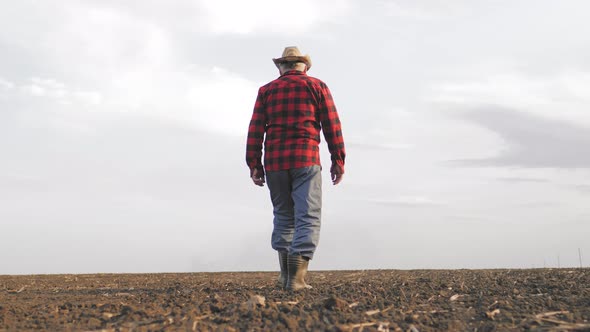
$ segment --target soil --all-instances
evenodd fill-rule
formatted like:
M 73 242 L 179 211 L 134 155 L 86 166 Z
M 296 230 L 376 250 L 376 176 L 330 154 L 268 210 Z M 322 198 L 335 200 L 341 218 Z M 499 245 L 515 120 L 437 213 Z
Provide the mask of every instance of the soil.
M 311 331 L 519 331 L 590 331 L 590 269 L 534 269 L 530 270 L 430 270 L 310 271 L 307 280 L 314 289 L 295 293 L 282 290 L 276 286 L 277 272 L 201 273 L 179 274 L 116 274 L 0 276 L 0 331 L 42 330 L 55 331 Z

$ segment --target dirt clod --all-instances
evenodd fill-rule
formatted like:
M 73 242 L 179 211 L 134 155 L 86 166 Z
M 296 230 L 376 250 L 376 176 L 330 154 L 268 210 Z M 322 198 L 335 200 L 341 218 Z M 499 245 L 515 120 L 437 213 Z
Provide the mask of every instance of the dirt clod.
M 348 308 L 348 303 L 345 301 L 337 297 L 333 296 L 331 296 L 324 301 L 324 308 L 328 309 L 329 310 L 343 310 L 347 308 Z
M 250 298 L 246 303 L 250 308 L 254 309 L 259 306 L 262 307 L 264 307 L 265 303 L 265 297 L 257 295 L 254 295 L 250 297 Z

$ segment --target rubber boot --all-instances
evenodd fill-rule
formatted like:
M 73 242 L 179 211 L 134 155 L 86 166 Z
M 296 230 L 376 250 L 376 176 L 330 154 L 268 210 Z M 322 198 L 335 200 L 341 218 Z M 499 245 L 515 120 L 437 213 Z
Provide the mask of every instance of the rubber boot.
M 288 255 L 286 252 L 282 252 L 278 252 L 280 267 L 280 274 L 278 278 L 277 284 L 279 288 L 285 289 L 287 285 L 288 275 L 288 266 L 287 268 Z
M 304 279 L 307 273 L 309 261 L 302 256 L 298 255 L 288 255 L 287 263 L 288 267 L 288 271 L 287 290 L 295 291 L 312 288 L 311 286 L 306 284 Z

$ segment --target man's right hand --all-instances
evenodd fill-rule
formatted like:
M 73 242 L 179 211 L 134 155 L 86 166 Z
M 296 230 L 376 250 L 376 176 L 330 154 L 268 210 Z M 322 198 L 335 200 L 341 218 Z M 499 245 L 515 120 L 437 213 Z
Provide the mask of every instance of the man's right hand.
M 342 167 L 337 164 L 332 164 L 331 169 L 330 167 L 331 179 L 334 185 L 336 185 L 340 183 L 342 179 L 344 172 L 344 171 L 343 167 Z
M 253 169 L 251 172 L 251 178 L 254 184 L 258 186 L 264 186 L 265 181 L 264 172 L 259 170 L 260 169 Z

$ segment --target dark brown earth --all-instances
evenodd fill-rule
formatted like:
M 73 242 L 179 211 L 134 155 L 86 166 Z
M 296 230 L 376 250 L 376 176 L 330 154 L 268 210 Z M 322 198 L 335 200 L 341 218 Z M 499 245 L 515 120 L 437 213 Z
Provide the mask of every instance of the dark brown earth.
M 275 287 L 276 273 L 121 274 L 0 276 L 0 331 L 34 330 L 65 331 L 274 331 L 290 330 L 311 331 L 524 331 L 590 331 L 590 269 L 535 269 L 531 270 L 425 270 L 403 271 L 395 270 L 310 272 L 307 279 L 314 289 L 299 293 L 291 293 Z

